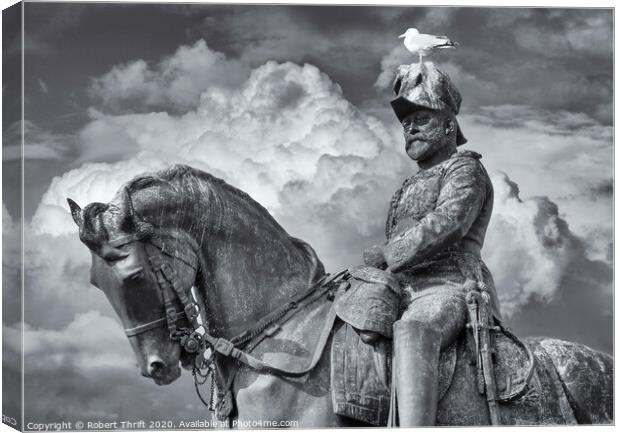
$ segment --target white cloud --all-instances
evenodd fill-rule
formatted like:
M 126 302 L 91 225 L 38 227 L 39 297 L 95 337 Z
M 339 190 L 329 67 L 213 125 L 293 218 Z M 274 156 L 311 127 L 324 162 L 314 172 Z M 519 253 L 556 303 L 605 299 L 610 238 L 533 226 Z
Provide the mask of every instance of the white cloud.
M 135 361 L 134 356 L 118 321 L 108 316 L 104 316 L 95 310 L 87 313 L 77 314 L 67 326 L 59 330 L 43 329 L 38 329 L 26 326 L 24 330 L 24 355 L 28 361 L 27 369 L 53 371 L 68 364 L 84 370 L 95 368 L 135 369 Z M 104 357 L 101 353 L 101 347 L 109 348 Z M 10 333 L 15 333 L 16 329 L 12 329 Z
M 613 128 L 602 125 L 585 114 L 560 111 L 553 112 L 520 106 L 496 106 L 482 109 L 479 115 L 462 115 L 460 122 L 469 141 L 467 145 L 483 154 L 486 167 L 490 170 L 500 170 L 509 174 L 510 178 L 518 184 L 523 197 L 545 196 L 559 205 L 562 217 L 569 223 L 572 232 L 585 239 L 591 231 L 611 233 L 613 227 L 611 181 L 613 177 L 612 155 L 613 143 Z M 593 256 L 601 256 L 601 249 L 592 249 Z
M 529 301 L 532 295 L 549 302 L 560 289 L 560 282 L 572 258 L 576 255 L 584 255 L 564 221 L 559 217 L 557 206 L 545 198 L 531 198 L 523 200 L 519 199 L 518 186 L 503 173 L 497 172 L 491 176 L 495 191 L 494 212 L 488 229 L 483 255 L 486 263 L 492 271 L 502 306 L 502 311 L 505 316 L 510 316 Z
M 211 86 L 233 87 L 241 83 L 247 77 L 248 67 L 237 61 L 227 59 L 223 53 L 209 49 L 204 40 L 200 40 L 191 46 L 180 46 L 174 54 L 163 59 L 153 68 L 145 61 L 140 59 L 116 66 L 104 75 L 93 80 L 90 90 L 93 95 L 101 99 L 104 104 L 113 109 L 126 106 L 157 107 L 172 105 L 176 110 L 185 110 L 197 106 L 200 100 L 200 94 Z
M 121 183 L 142 171 L 158 169 L 172 163 L 186 163 L 208 171 L 223 178 L 251 194 L 258 201 L 276 213 L 281 206 L 279 195 L 287 183 L 302 181 L 322 184 L 321 200 L 328 200 L 333 193 L 342 187 L 353 188 L 358 184 L 359 174 L 342 164 L 320 165 L 323 156 L 360 158 L 371 178 L 378 176 L 392 177 L 395 172 L 403 174 L 409 164 L 400 156 L 392 136 L 379 121 L 359 111 L 342 97 L 341 89 L 312 65 L 299 66 L 289 63 L 279 64 L 270 62 L 254 70 L 244 85 L 234 89 L 213 87 L 203 93 L 200 108 L 180 116 L 173 116 L 166 113 L 156 113 L 115 116 L 98 113 L 80 135 L 83 144 L 88 150 L 106 147 L 110 137 L 123 136 L 134 149 L 135 157 L 113 164 L 87 164 L 54 179 L 43 199 L 34 218 L 34 226 L 47 233 L 57 234 L 75 230 L 66 213 L 66 196 L 71 197 L 82 204 L 92 201 L 108 201 Z M 337 176 L 338 182 L 331 182 Z
M 14 323 L 23 320 L 33 327 L 57 329 L 65 326 L 72 320 L 74 315 L 96 310 L 109 316 L 114 316 L 112 309 L 102 292 L 91 286 L 89 280 L 90 254 L 88 248 L 81 243 L 74 233 L 54 237 L 32 227 L 38 222 L 26 222 L 23 228 L 11 217 L 3 202 L 2 271 L 3 301 L 5 305 L 3 324 Z M 24 291 L 24 316 L 21 318 L 21 294 L 22 286 Z M 24 268 L 24 277 L 22 282 L 22 264 Z M 70 224 L 75 225 L 69 216 Z M 22 233 L 24 250 L 22 251 Z M 46 314 L 40 314 L 43 308 Z M 48 212 L 52 217 L 54 212 Z

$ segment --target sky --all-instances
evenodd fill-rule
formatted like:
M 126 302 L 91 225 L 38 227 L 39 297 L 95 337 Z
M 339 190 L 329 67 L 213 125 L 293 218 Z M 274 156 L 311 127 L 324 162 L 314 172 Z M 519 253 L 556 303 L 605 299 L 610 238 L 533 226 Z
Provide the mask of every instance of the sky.
M 79 242 L 65 199 L 69 196 L 83 206 L 92 201 L 108 201 L 123 182 L 141 173 L 181 162 L 203 169 L 246 191 L 269 210 L 291 235 L 305 239 L 315 248 L 329 272 L 360 263 L 364 247 L 384 241 L 385 218 L 392 193 L 417 169 L 404 152 L 402 133 L 389 105 L 393 77 L 398 65 L 416 61 L 396 37 L 411 26 L 425 33 L 446 34 L 461 46 L 434 60 L 449 74 L 464 98 L 458 120 L 469 142 L 463 147 L 481 153 L 495 189 L 495 206 L 482 255 L 492 271 L 507 323 L 520 335 L 545 335 L 578 342 L 611 353 L 613 349 L 612 211 L 613 193 L 613 16 L 611 10 L 553 9 L 299 6 L 97 4 L 27 3 L 25 7 L 25 159 L 26 181 L 24 210 L 26 251 L 25 336 L 27 420 L 50 421 L 83 419 L 112 420 L 162 416 L 177 420 L 204 413 L 187 377 L 164 389 L 141 377 L 120 325 L 102 294 L 89 284 L 89 250 Z M 3 87 L 3 183 L 6 191 L 16 187 L 19 176 L 19 95 L 15 86 Z M 19 200 L 5 192 L 3 202 L 3 286 L 9 295 L 14 288 L 20 264 L 13 259 L 19 239 Z M 18 349 L 18 305 L 4 300 L 5 353 Z M 20 59 L 19 41 L 4 37 L 3 65 Z M 14 70 L 4 69 L 5 80 L 15 76 Z

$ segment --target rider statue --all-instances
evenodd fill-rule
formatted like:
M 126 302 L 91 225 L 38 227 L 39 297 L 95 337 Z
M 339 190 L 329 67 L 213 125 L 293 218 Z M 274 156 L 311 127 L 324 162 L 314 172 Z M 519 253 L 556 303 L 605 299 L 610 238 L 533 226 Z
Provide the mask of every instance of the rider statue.
M 392 272 L 399 280 L 403 293 L 401 318 L 393 326 L 394 350 L 394 385 L 396 389 L 396 407 L 400 427 L 435 425 L 438 397 L 438 365 L 441 350 L 449 346 L 464 328 L 468 315 L 465 300 L 466 292 L 480 286 L 489 292 L 493 316 L 500 318 L 499 306 L 491 274 L 481 259 L 481 249 L 493 207 L 493 189 L 488 174 L 480 161 L 481 155 L 472 151 L 457 151 L 457 147 L 467 142 L 456 119 L 460 107 L 461 96 L 449 77 L 431 62 L 421 64 L 403 65 L 399 69 L 394 85 L 396 97 L 390 104 L 403 127 L 406 153 L 419 167 L 418 172 L 406 180 L 392 198 L 386 226 L 387 243 L 367 248 L 364 253 L 365 264 Z

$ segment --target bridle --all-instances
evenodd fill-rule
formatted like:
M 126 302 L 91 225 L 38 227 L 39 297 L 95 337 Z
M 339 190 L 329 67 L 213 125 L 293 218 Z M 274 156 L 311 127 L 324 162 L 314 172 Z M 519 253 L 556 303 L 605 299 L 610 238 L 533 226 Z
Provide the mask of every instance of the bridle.
M 163 256 L 186 265 L 197 275 L 206 268 L 199 247 L 194 239 L 184 231 L 175 231 L 175 234 L 156 229 L 148 222 L 135 222 L 136 229 L 134 234 L 119 237 L 109 241 L 109 245 L 116 248 L 138 242 L 143 244 L 150 270 L 155 277 L 164 305 L 165 313 L 163 317 L 125 329 L 125 333 L 130 339 L 151 330 L 167 325 L 170 339 L 178 342 L 185 351 L 194 355 L 192 372 L 196 391 L 200 399 L 209 409 L 213 411 L 214 380 L 212 382 L 210 403 L 207 403 L 201 394 L 198 386 L 204 384 L 210 375 L 216 372 L 214 358 L 216 354 L 239 361 L 257 372 L 287 377 L 300 377 L 312 371 L 319 361 L 329 338 L 336 316 L 333 306 L 330 308 L 312 358 L 308 365 L 301 369 L 283 369 L 252 356 L 249 352 L 263 340 L 277 332 L 281 325 L 302 309 L 327 294 L 333 295 L 334 284 L 347 270 L 330 276 L 324 275 L 299 296 L 258 320 L 255 325 L 230 340 L 212 335 L 207 330 L 205 306 L 201 304 L 191 291 L 182 287 L 175 269 L 168 264 Z M 160 239 L 165 236 L 187 242 L 192 252 L 191 257 L 176 248 L 171 251 L 166 250 L 166 244 Z M 224 391 L 230 395 L 236 370 L 232 371 L 223 387 Z M 178 321 L 185 318 L 192 327 L 177 327 Z M 176 299 L 180 302 L 183 311 L 178 311 L 175 303 Z M 243 351 L 237 347 L 247 344 L 251 345 Z M 218 395 L 220 386 L 218 381 Z
M 151 224 L 139 221 L 136 233 L 109 240 L 109 245 L 116 248 L 132 243 L 141 242 L 144 247 L 151 273 L 155 276 L 161 297 L 164 303 L 164 316 L 148 322 L 139 324 L 131 328 L 125 328 L 126 337 L 134 337 L 167 324 L 171 340 L 179 342 L 188 353 L 196 353 L 205 345 L 201 343 L 206 332 L 206 325 L 203 313 L 204 309 L 191 291 L 181 287 L 180 281 L 174 268 L 167 263 L 162 256 L 166 256 L 191 268 L 196 275 L 199 270 L 198 264 L 201 256 L 197 253 L 198 248 L 193 239 L 184 232 L 178 231 L 174 235 L 153 229 Z M 188 256 L 176 248 L 171 251 L 167 250 L 165 244 L 161 239 L 165 234 L 179 242 L 180 237 L 192 247 L 192 255 Z M 187 319 L 193 328 L 178 327 L 177 322 L 183 318 Z M 183 307 L 183 311 L 178 311 L 175 302 L 177 298 Z
M 210 411 L 214 411 L 214 381 L 211 382 L 210 396 L 207 402 L 201 393 L 199 386 L 207 382 L 215 370 L 212 354 L 206 360 L 204 355 L 207 350 L 204 337 L 207 333 L 205 319 L 203 315 L 204 307 L 201 306 L 191 288 L 187 291 L 181 286 L 175 269 L 165 262 L 163 256 L 167 256 L 172 259 L 189 267 L 196 276 L 201 268 L 197 265 L 202 261 L 196 242 L 184 232 L 177 231 L 175 236 L 166 234 L 178 242 L 180 237 L 192 247 L 193 257 L 189 257 L 175 248 L 171 251 L 166 250 L 165 243 L 160 240 L 164 232 L 155 230 L 151 224 L 138 221 L 136 233 L 116 238 L 109 241 L 109 245 L 116 248 L 132 243 L 141 242 L 144 247 L 151 273 L 155 276 L 161 297 L 164 303 L 164 316 L 148 322 L 124 329 L 127 338 L 135 337 L 154 329 L 167 325 L 170 339 L 179 343 L 182 348 L 187 352 L 194 355 L 192 369 L 192 374 L 196 393 L 200 400 Z M 183 327 L 179 328 L 176 323 L 183 318 L 187 319 L 193 328 Z M 183 307 L 182 311 L 178 311 L 175 304 L 175 299 L 179 300 Z

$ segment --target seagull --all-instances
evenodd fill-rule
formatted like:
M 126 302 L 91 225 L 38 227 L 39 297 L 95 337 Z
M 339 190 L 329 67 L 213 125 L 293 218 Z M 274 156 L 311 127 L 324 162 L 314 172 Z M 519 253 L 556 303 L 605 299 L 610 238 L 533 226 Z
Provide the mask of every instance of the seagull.
M 408 51 L 415 54 L 417 52 L 419 56 L 420 64 L 423 64 L 423 56 L 432 51 L 437 49 L 454 48 L 460 45 L 455 41 L 450 40 L 447 36 L 438 36 L 427 34 L 422 34 L 415 28 L 408 28 L 406 32 L 400 35 L 399 38 L 404 38 L 404 44 Z

